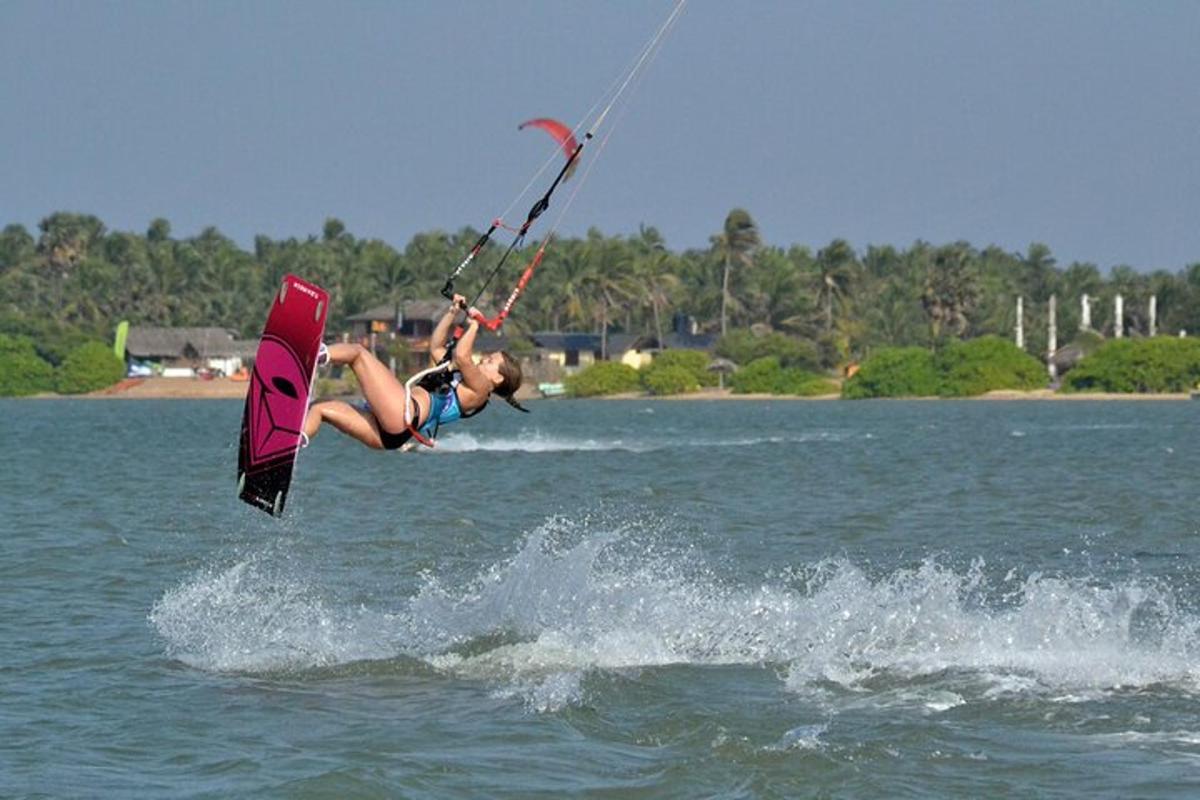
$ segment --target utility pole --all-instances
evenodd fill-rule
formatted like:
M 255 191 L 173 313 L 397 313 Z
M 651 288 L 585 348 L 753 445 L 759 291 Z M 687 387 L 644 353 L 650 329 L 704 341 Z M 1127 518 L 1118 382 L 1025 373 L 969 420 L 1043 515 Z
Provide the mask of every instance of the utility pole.
M 1049 300 L 1048 317 L 1048 342 L 1047 361 L 1049 376 L 1052 381 L 1057 378 L 1056 363 L 1055 365 L 1054 356 L 1057 346 L 1056 305 L 1056 295 L 1052 294 Z
M 1024 350 L 1023 309 L 1023 298 L 1018 296 L 1017 301 L 1015 334 L 1016 346 L 1020 349 Z

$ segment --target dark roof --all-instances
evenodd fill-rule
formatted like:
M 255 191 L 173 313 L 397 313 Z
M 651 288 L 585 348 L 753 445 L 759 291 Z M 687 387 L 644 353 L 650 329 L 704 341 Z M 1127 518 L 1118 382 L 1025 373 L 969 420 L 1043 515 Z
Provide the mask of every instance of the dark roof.
M 1077 344 L 1072 343 L 1062 347 L 1057 350 L 1050 356 L 1050 360 L 1060 372 L 1068 370 L 1077 365 L 1080 360 L 1086 355 L 1083 348 Z
M 638 335 L 623 333 L 609 333 L 607 345 L 609 354 L 616 353 L 623 353 L 634 348 L 642 337 Z
M 568 332 L 551 332 L 535 332 L 530 337 L 536 346 L 547 350 L 576 351 L 600 350 L 600 335 L 592 333 Z
M 400 303 L 400 313 L 402 318 L 425 319 L 438 320 L 448 307 L 448 303 L 443 300 L 415 300 Z M 396 317 L 396 303 L 385 303 L 346 318 L 350 322 L 394 321 Z
M 487 353 L 507 349 L 510 341 L 508 337 L 485 330 L 481 329 L 476 337 L 473 349 L 474 352 L 483 353 Z
M 544 331 L 531 334 L 530 338 L 537 347 L 548 350 L 561 351 L 601 351 L 601 334 L 594 333 Z M 638 349 L 645 343 L 653 343 L 653 339 L 639 335 L 624 333 L 609 333 L 607 344 L 609 354 L 626 352 L 631 349 Z
M 174 328 L 139 326 L 131 326 L 126 341 L 126 350 L 131 356 L 139 358 L 183 357 L 188 355 L 189 346 L 200 357 L 219 357 L 252 355 L 258 343 L 234 340 L 234 331 L 216 327 L 190 327 Z
M 715 344 L 717 338 L 716 334 L 693 334 L 672 332 L 664 336 L 663 345 L 668 349 L 710 350 Z
M 219 354 L 225 356 L 236 356 L 244 358 L 251 358 L 256 355 L 259 342 L 256 340 L 235 340 L 227 352 Z

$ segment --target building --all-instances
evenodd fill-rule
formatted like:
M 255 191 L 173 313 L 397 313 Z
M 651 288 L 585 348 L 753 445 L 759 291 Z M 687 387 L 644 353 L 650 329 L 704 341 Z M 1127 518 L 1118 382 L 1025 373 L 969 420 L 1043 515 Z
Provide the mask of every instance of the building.
M 449 304 L 443 300 L 417 300 L 398 303 L 385 303 L 346 318 L 350 327 L 349 334 L 352 340 L 359 341 L 373 335 L 387 335 L 394 334 L 411 339 L 427 339 Z
M 388 350 L 395 351 L 389 345 L 399 340 L 403 354 L 393 366 L 400 371 L 411 372 L 426 366 L 432 332 L 450 305 L 445 300 L 435 299 L 383 304 L 346 318 L 349 328 L 346 339 L 371 347 L 387 363 L 392 362 L 392 356 L 387 355 Z M 506 338 L 482 329 L 477 336 L 474 351 L 482 353 L 506 348 Z
M 229 375 L 253 361 L 257 346 L 257 341 L 235 339 L 235 331 L 216 327 L 189 327 L 175 328 L 140 326 L 131 326 L 126 341 L 126 357 L 153 364 L 172 371 L 166 374 L 191 375 L 198 369 L 205 368 Z
M 608 360 L 621 362 L 637 368 L 647 367 L 656 352 L 667 349 L 712 350 L 716 336 L 698 333 L 694 322 L 687 315 L 676 314 L 671 329 L 660 343 L 656 337 L 611 332 L 604 343 L 599 333 L 548 331 L 535 332 L 528 336 L 536 350 L 527 360 L 537 374 L 557 375 L 573 373 L 600 360 L 606 343 Z M 348 339 L 372 347 L 387 362 L 383 352 L 390 350 L 389 341 L 402 340 L 405 355 L 395 367 L 403 371 L 412 371 L 425 365 L 430 346 L 429 338 L 448 306 L 446 301 L 438 299 L 383 304 L 346 318 L 349 328 Z M 481 329 L 474 350 L 481 353 L 508 348 L 508 338 Z

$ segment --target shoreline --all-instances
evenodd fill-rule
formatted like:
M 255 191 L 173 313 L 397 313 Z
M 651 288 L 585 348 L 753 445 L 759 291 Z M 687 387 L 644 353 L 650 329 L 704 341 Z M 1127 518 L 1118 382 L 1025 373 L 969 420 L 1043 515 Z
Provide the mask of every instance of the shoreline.
M 111 387 L 82 395 L 37 394 L 25 399 L 63 399 L 68 398 L 133 400 L 144 399 L 244 399 L 249 385 L 249 381 L 235 381 L 228 378 L 201 379 L 153 377 L 126 379 Z M 967 398 L 917 397 L 879 399 L 924 401 L 961 400 L 1003 402 L 1028 400 L 1047 401 L 1179 401 L 1191 399 L 1191 392 L 1154 394 L 1112 393 L 1059 393 L 1047 388 L 1029 391 L 998 390 Z M 609 401 L 697 401 L 702 402 L 749 401 L 826 402 L 843 400 L 839 394 L 826 394 L 806 397 L 800 396 L 761 394 L 735 394 L 729 389 L 704 389 L 698 392 L 678 395 L 657 396 L 634 392 L 588 398 Z M 533 391 L 518 396 L 520 401 L 549 400 L 569 400 L 573 398 L 543 398 Z
M 994 390 L 981 395 L 966 397 L 946 397 L 936 396 L 885 398 L 873 398 L 869 400 L 934 402 L 941 401 L 979 401 L 1002 402 L 1027 400 L 1050 401 L 1177 401 L 1191 400 L 1191 393 L 1115 393 L 1107 392 L 1085 393 L 1062 393 L 1047 389 L 1032 390 Z M 610 400 L 712 401 L 761 400 L 808 402 L 826 402 L 843 400 L 840 394 L 827 394 L 811 396 L 779 395 L 755 393 L 749 394 L 735 394 L 729 389 L 722 390 L 706 389 L 699 392 L 677 395 L 655 396 L 642 393 L 623 393 L 586 399 Z M 846 400 L 845 402 L 865 402 L 854 400 Z

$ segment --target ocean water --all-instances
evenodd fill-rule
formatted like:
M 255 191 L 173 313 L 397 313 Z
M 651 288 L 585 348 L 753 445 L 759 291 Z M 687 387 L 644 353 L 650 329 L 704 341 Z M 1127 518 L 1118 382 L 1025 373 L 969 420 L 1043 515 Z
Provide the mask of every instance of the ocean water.
M 667 797 L 1193 797 L 1200 793 L 1200 447 L 1200 402 L 536 402 L 529 417 L 498 409 L 446 433 L 436 452 L 374 453 L 328 431 L 301 455 L 286 518 L 276 521 L 235 500 L 237 401 L 26 400 L 0 402 L 0 797 Z

